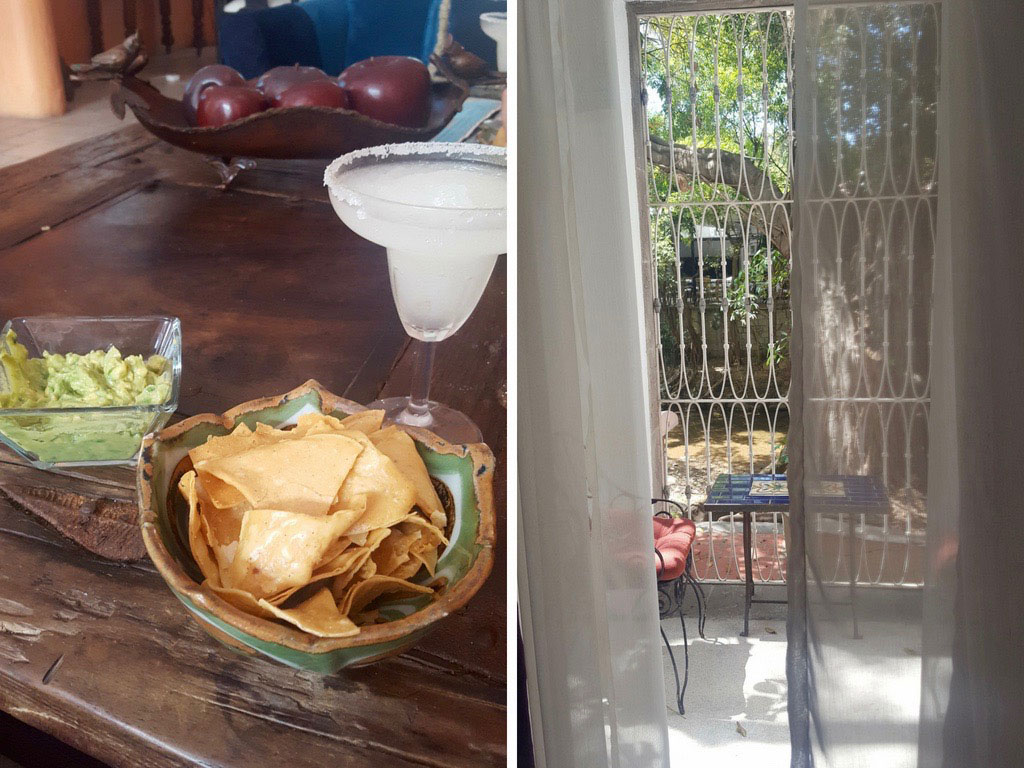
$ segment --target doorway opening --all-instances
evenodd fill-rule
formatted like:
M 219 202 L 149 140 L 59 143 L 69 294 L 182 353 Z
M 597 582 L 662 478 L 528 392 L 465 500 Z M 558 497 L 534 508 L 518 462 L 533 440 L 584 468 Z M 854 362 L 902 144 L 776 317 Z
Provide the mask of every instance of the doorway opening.
M 792 317 L 790 277 L 795 268 L 814 273 L 814 305 L 840 318 L 814 338 L 815 359 L 805 363 L 806 419 L 816 419 L 804 451 L 820 451 L 822 468 L 838 475 L 877 477 L 887 496 L 887 512 L 842 518 L 820 515 L 806 533 L 820 583 L 919 594 L 923 579 L 927 481 L 928 351 L 934 247 L 934 112 L 938 65 L 932 46 L 936 18 L 930 5 L 884 10 L 845 6 L 817 19 L 815 77 L 824 78 L 802 114 L 814 151 L 810 167 L 823 191 L 806 197 L 816 215 L 812 249 L 795 259 L 792 251 L 795 163 L 794 22 L 791 8 L 714 10 L 703 12 L 637 14 L 634 29 L 635 138 L 643 150 L 641 203 L 646 220 L 644 299 L 650 347 L 652 418 L 656 487 L 694 522 L 693 572 L 708 593 L 707 639 L 689 638 L 690 679 L 684 719 L 669 700 L 670 744 L 691 759 L 711 749 L 776 765 L 788 762 L 785 605 L 756 606 L 748 636 L 743 638 L 743 582 L 748 575 L 740 514 L 710 514 L 706 502 L 717 477 L 787 474 Z M 789 515 L 777 510 L 753 512 L 749 567 L 759 597 L 785 599 Z M 677 618 L 661 622 L 678 659 L 685 640 Z M 907 156 L 919 185 L 902 184 Z M 666 687 L 672 699 L 673 671 L 666 652 Z M 695 605 L 683 604 L 682 612 L 695 617 Z
M 739 583 L 744 573 L 739 523 L 733 519 L 708 521 L 702 505 L 716 476 L 723 473 L 785 473 L 790 371 L 788 342 L 793 320 L 790 307 L 792 150 L 792 10 L 774 10 L 717 14 L 654 16 L 640 18 L 641 101 L 644 106 L 650 252 L 650 321 L 654 331 L 662 451 L 655 463 L 663 496 L 682 503 L 699 528 L 693 554 L 697 577 L 704 581 Z M 785 583 L 785 549 L 782 516 L 775 511 L 756 521 L 757 573 L 760 582 Z
M 731 760 L 784 765 L 789 753 L 785 671 L 785 605 L 760 606 L 748 636 L 743 638 L 743 592 L 737 586 L 746 576 L 740 515 L 708 515 L 704 505 L 716 477 L 728 474 L 785 474 L 789 421 L 791 224 L 793 164 L 793 13 L 789 8 L 722 13 L 641 16 L 638 20 L 639 93 L 649 229 L 647 318 L 657 381 L 651 390 L 658 409 L 654 483 L 697 524 L 691 551 L 694 574 L 710 593 L 704 639 L 692 639 L 683 655 L 678 646 L 688 644 L 681 623 L 662 609 L 662 627 L 667 644 L 690 662 L 685 717 L 669 707 L 670 750 L 679 762 L 704 752 L 720 762 L 723 746 Z M 784 597 L 786 558 L 784 515 L 775 510 L 753 516 L 753 573 L 761 591 Z M 666 660 L 666 689 L 672 697 L 675 673 Z M 695 614 L 685 599 L 675 610 Z

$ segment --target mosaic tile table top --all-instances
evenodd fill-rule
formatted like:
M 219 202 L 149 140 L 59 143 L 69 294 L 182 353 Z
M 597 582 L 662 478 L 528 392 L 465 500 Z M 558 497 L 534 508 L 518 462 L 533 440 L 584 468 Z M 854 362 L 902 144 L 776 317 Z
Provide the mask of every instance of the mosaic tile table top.
M 888 507 L 888 497 L 880 479 L 872 476 L 827 476 L 808 480 L 806 485 L 807 507 L 808 511 L 819 513 L 885 511 Z M 789 507 L 789 497 L 786 476 L 782 474 L 720 474 L 716 479 L 705 503 L 705 508 L 764 507 L 774 508 Z

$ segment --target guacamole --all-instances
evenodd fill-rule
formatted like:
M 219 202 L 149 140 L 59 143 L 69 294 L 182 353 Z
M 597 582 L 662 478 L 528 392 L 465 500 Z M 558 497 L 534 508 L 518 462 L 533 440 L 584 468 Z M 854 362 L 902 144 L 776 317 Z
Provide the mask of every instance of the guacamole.
M 170 399 L 172 371 L 169 361 L 158 354 L 145 359 L 138 355 L 123 356 L 116 347 L 93 350 L 85 354 L 45 354 L 38 358 L 31 358 L 12 330 L 0 342 L 0 409 L 8 409 L 0 418 L 0 436 L 19 449 L 33 454 L 43 463 L 100 463 L 129 461 L 137 453 L 143 434 L 164 424 L 169 414 L 150 410 L 124 413 L 84 410 L 80 413 L 37 414 L 31 411 L 41 409 L 84 409 L 115 406 L 157 406 Z
M 42 358 L 30 358 L 26 348 L 17 342 L 16 333 L 9 331 L 0 350 L 0 361 L 11 389 L 6 393 L 0 385 L 0 408 L 17 408 L 22 409 L 144 405 L 155 405 L 164 402 L 170 395 L 169 362 L 157 354 L 145 360 L 139 355 L 122 356 L 119 350 L 112 346 L 106 351 L 97 349 L 82 355 L 71 353 L 66 355 L 44 352 Z

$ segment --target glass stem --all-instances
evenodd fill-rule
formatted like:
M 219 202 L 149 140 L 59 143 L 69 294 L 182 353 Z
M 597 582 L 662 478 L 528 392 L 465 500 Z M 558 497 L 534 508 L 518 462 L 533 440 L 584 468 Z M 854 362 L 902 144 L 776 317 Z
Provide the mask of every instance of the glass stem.
M 405 410 L 405 422 L 421 426 L 427 426 L 433 421 L 429 409 L 429 395 L 433 360 L 436 342 L 419 341 L 420 348 L 411 388 L 410 400 Z

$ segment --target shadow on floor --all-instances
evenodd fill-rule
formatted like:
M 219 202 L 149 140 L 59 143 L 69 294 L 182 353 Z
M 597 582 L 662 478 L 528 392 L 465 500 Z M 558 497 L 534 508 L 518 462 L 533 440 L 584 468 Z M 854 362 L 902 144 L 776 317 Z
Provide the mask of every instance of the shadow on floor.
M 743 614 L 742 588 L 729 585 L 704 586 L 709 600 L 705 640 L 698 638 L 696 606 L 688 600 L 685 607 L 690 645 L 690 675 L 685 699 L 686 715 L 681 717 L 675 708 L 672 670 L 667 651 L 662 646 L 672 767 L 705 764 L 723 768 L 756 765 L 760 768 L 785 768 L 789 763 L 789 739 L 786 703 L 785 657 L 786 653 L 785 605 L 756 605 L 752 608 L 750 637 L 741 637 Z M 661 622 L 683 676 L 683 638 L 679 618 L 671 617 Z

